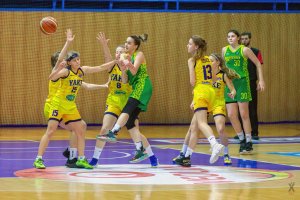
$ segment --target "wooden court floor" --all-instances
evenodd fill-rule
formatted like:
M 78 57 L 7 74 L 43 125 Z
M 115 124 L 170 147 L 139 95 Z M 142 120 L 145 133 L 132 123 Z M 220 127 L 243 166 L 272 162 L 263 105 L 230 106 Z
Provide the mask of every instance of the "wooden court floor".
M 175 184 L 171 183 L 161 184 L 168 181 L 163 176 L 153 179 L 155 183 L 127 184 L 106 182 L 77 182 L 67 179 L 56 179 L 51 175 L 58 169 L 64 171 L 64 167 L 53 168 L 53 171 L 35 171 L 31 165 L 25 165 L 21 170 L 23 174 L 32 173 L 30 177 L 5 176 L 5 171 L 27 162 L 32 163 L 37 152 L 37 145 L 46 128 L 0 128 L 0 199 L 46 199 L 68 199 L 72 200 L 77 199 L 160 199 L 170 199 L 174 200 L 185 199 L 193 200 L 204 199 L 214 200 L 227 199 L 251 200 L 256 199 L 269 199 L 300 200 L 300 124 L 278 124 L 274 125 L 260 125 L 261 142 L 254 145 L 255 151 L 253 155 L 238 155 L 239 144 L 230 143 L 230 153 L 235 162 L 243 164 L 230 167 L 205 165 L 206 161 L 198 164 L 197 157 L 210 155 L 208 144 L 200 141 L 192 158 L 193 169 L 198 170 L 197 166 L 202 170 L 198 175 L 209 172 L 219 173 L 236 180 L 232 182 L 224 183 L 215 181 L 210 183 L 211 177 L 203 178 L 195 184 Z M 141 130 L 151 141 L 156 142 L 154 146 L 156 151 L 161 151 L 161 168 L 174 170 L 178 173 L 188 169 L 171 166 L 171 160 L 179 151 L 181 145 L 178 141 L 184 137 L 188 128 L 187 126 L 141 126 Z M 58 130 L 53 137 L 53 143 L 68 140 L 69 133 L 63 130 Z M 92 142 L 100 127 L 89 127 L 85 137 Z M 25 146 L 17 149 L 23 159 L 12 153 L 14 143 L 25 142 Z M 118 165 L 107 165 L 121 168 L 126 167 L 130 170 L 131 166 L 133 171 L 144 165 L 126 165 L 122 163 Z M 126 146 L 129 140 L 126 130 L 122 130 L 119 138 Z M 141 167 L 145 172 L 160 173 L 160 167 L 154 169 Z M 255 181 L 248 181 L 239 180 L 239 174 L 250 180 L 255 176 Z M 230 125 L 227 130 L 231 139 L 234 135 Z M 61 157 L 61 151 L 66 147 L 62 146 L 56 153 Z M 89 171 L 90 176 L 97 176 L 96 172 Z M 189 171 L 185 171 L 192 174 L 187 179 L 197 175 Z M 251 165 L 257 162 L 257 169 Z M 104 169 L 100 164 L 98 172 Z M 10 163 L 11 167 L 7 167 L 5 163 Z M 35 156 L 26 156 L 30 153 Z M 101 181 L 105 179 L 98 178 Z

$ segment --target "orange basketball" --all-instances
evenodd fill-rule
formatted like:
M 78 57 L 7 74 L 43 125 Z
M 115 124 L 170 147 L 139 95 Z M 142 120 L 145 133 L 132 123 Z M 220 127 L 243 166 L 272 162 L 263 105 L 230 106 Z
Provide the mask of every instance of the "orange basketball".
M 49 17 L 44 17 L 40 22 L 40 30 L 45 34 L 49 35 L 55 33 L 57 29 L 57 22 L 55 18 L 48 16 Z

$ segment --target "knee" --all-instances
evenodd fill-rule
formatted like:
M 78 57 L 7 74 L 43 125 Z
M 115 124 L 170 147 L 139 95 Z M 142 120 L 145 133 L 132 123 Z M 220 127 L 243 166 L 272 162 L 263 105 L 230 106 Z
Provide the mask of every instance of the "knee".
M 136 121 L 129 118 L 129 119 L 126 124 L 127 125 L 125 125 L 128 130 L 129 130 L 135 127 L 135 123 L 133 122 Z

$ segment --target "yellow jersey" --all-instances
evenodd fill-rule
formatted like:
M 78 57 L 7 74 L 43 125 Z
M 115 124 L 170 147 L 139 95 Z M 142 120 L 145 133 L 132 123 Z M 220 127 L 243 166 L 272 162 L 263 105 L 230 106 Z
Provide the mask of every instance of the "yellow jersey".
M 49 80 L 48 89 L 48 95 L 46 101 L 46 103 L 51 103 L 52 99 L 55 95 L 57 91 L 60 86 L 61 81 L 59 80 L 61 79 L 59 79 L 55 81 Z
M 127 83 L 125 85 L 122 81 L 122 72 L 117 64 L 116 64 L 109 73 L 110 80 L 109 85 L 109 93 L 106 102 L 107 105 L 117 106 L 118 107 L 122 110 L 126 104 L 129 96 L 132 90 L 131 86 Z
M 68 67 L 68 75 L 65 77 L 61 78 L 61 82 L 60 86 L 57 90 L 56 94 L 55 95 L 52 99 L 52 105 L 54 109 L 60 110 L 64 113 L 66 114 L 71 113 L 75 110 L 77 110 L 76 106 L 75 101 L 78 91 L 80 88 L 82 84 L 84 73 L 80 67 L 77 71 L 78 72 L 73 72 L 70 67 L 69 69 Z
M 223 71 L 219 71 L 216 75 L 217 79 L 216 82 L 213 83 L 213 86 L 215 90 L 215 100 L 217 101 L 221 100 L 219 101 L 224 101 L 225 103 L 225 96 L 224 98 L 225 88 L 226 84 L 224 80 L 224 73 Z
M 208 56 L 204 56 L 203 58 L 197 60 L 195 64 L 195 70 L 196 78 L 195 87 L 200 84 L 212 85 L 212 65 L 210 60 Z

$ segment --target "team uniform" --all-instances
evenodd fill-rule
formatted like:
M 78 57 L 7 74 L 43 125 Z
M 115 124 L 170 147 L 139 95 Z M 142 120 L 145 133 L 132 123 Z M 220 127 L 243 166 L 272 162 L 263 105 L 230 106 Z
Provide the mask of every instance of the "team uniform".
M 127 72 L 129 83 L 132 87 L 132 92 L 130 95 L 130 97 L 135 99 L 139 101 L 141 103 L 137 106 L 142 110 L 140 111 L 146 111 L 147 107 L 152 95 L 152 85 L 151 81 L 147 72 L 147 68 L 146 63 L 142 63 L 139 68 L 136 74 L 134 75 L 129 71 L 131 70 L 127 70 Z M 136 56 L 138 52 L 136 52 L 132 55 L 131 60 L 131 62 L 134 63 Z
M 73 72 L 69 66 L 68 70 L 68 74 L 66 77 L 62 77 L 60 86 L 57 90 L 56 94 L 53 96 L 50 109 L 49 112 L 49 120 L 55 120 L 59 121 L 64 120 L 65 124 L 67 124 L 71 122 L 80 121 L 81 117 L 77 108 L 75 101 L 78 91 L 80 88 L 82 84 L 84 73 L 80 67 L 77 71 L 78 72 Z
M 193 99 L 194 105 L 194 112 L 198 111 L 199 110 L 206 110 L 209 112 L 212 110 L 215 99 L 215 92 L 213 87 L 212 86 L 212 66 L 208 56 L 204 56 L 203 58 L 197 60 L 194 67 L 195 68 L 196 80 L 194 90 L 194 95 Z
M 252 100 L 250 88 L 250 84 L 248 72 L 248 63 L 247 59 L 243 54 L 244 45 L 240 45 L 234 52 L 231 48 L 229 44 L 226 48 L 224 56 L 225 61 L 228 68 L 235 70 L 235 71 L 238 75 L 239 73 L 240 79 L 233 79 L 232 81 L 234 86 L 236 90 L 236 95 L 235 100 L 231 99 L 229 96 L 225 95 L 225 99 L 226 103 L 241 102 L 248 102 Z M 228 87 L 226 85 L 225 90 L 225 94 L 230 93 L 230 91 Z
M 127 83 L 126 84 L 122 83 L 122 77 L 121 79 L 122 72 L 117 64 L 116 64 L 109 73 L 110 80 L 109 85 L 109 92 L 108 96 L 106 100 L 106 107 L 105 114 L 110 114 L 118 118 L 127 102 L 129 96 L 132 90 L 131 86 Z
M 50 80 L 49 79 L 48 90 L 49 90 L 48 93 L 47 99 L 46 99 L 44 107 L 44 116 L 48 121 L 49 115 L 49 111 L 51 107 L 52 98 L 54 97 L 57 91 L 60 86 L 60 79 L 54 81 Z
M 224 95 L 225 97 L 225 88 L 226 84 L 224 79 L 224 75 L 225 75 L 223 71 L 220 71 L 216 74 L 217 78 L 216 82 L 213 83 L 213 86 L 215 90 L 215 98 L 214 105 L 212 111 L 214 117 L 218 115 L 223 115 L 225 118 L 226 114 L 226 110 L 225 101 Z

